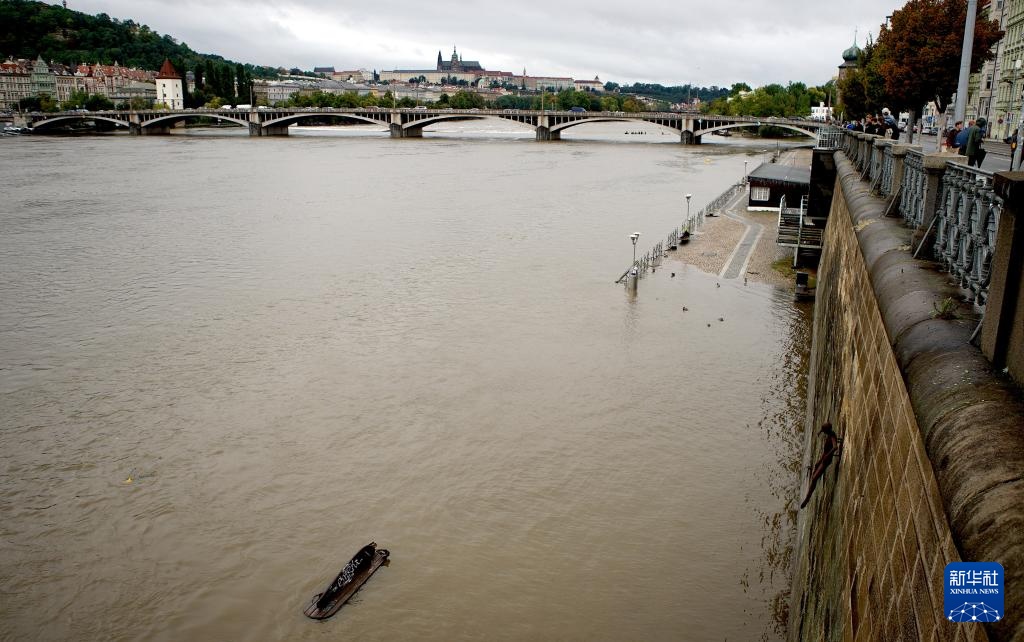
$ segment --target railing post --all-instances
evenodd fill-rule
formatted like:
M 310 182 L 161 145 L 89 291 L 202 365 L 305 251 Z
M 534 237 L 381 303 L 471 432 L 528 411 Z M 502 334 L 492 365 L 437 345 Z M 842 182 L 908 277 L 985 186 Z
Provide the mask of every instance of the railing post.
M 857 170 L 863 177 L 864 142 L 866 135 L 862 132 L 854 132 L 853 135 L 855 139 L 854 148 L 854 152 L 852 159 Z
M 871 141 L 870 156 L 870 164 L 868 170 L 868 177 L 874 189 L 880 192 L 881 175 L 883 170 L 884 159 L 886 148 L 892 142 L 882 137 L 878 137 Z
M 1024 384 L 1024 286 L 1021 276 L 1024 271 L 1024 172 L 999 172 L 994 175 L 994 191 L 1003 201 L 1003 208 L 999 219 L 991 264 L 991 278 L 981 336 L 981 350 L 997 369 L 1006 368 L 1011 376 L 1020 384 Z
M 923 167 L 925 174 L 924 194 L 921 206 L 921 214 L 918 228 L 912 232 L 912 237 L 915 249 L 922 243 L 922 239 L 935 234 L 935 219 L 941 203 L 942 185 L 943 177 L 949 157 L 937 154 L 930 154 L 923 157 Z M 932 248 L 933 243 L 927 243 L 927 249 Z
M 870 170 L 870 162 L 874 135 L 863 133 L 858 133 L 858 138 L 860 142 L 858 156 L 858 169 L 862 179 L 868 178 Z
M 900 188 L 903 183 L 906 156 L 911 147 L 910 145 L 904 145 L 896 144 L 891 146 L 890 150 L 892 158 L 892 173 L 886 194 L 889 198 L 887 205 L 899 209 Z

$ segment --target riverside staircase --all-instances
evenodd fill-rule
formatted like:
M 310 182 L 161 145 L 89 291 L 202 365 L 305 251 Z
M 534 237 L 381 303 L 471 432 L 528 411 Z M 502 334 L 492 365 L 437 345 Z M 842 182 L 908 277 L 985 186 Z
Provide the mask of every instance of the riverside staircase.
M 807 216 L 807 196 L 801 197 L 799 208 L 788 207 L 784 195 L 780 203 L 778 225 L 777 245 L 794 248 L 794 264 L 801 255 L 820 254 L 825 224 L 826 219 L 816 219 Z

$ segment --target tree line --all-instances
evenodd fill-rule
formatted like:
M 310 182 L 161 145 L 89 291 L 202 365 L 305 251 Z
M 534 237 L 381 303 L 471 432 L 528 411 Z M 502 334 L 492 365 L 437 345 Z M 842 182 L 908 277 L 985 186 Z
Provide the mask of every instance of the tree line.
M 95 16 L 34 0 L 3 0 L 0 4 L 0 54 L 16 58 L 33 59 L 40 55 L 45 61 L 77 66 L 81 63 L 110 65 L 116 62 L 122 66 L 158 71 L 165 59 L 171 59 L 181 75 L 206 61 L 235 68 L 238 64 L 215 55 L 201 54 L 168 35 L 162 35 L 132 20 L 119 20 L 102 13 Z M 275 68 L 244 64 L 246 77 L 263 78 L 278 78 L 278 72 Z
M 784 86 L 780 84 L 770 84 L 752 90 L 746 83 L 734 84 L 728 94 L 703 105 L 702 112 L 720 115 L 737 115 L 761 117 L 771 116 L 800 118 L 810 116 L 812 107 L 822 103 L 831 104 L 835 91 L 832 80 L 822 86 L 811 87 L 799 82 L 791 82 Z

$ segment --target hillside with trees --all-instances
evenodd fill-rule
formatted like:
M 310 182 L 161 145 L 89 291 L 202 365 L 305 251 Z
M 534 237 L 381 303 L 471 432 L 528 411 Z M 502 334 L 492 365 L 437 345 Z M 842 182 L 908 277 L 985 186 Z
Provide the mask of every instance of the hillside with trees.
M 164 59 L 175 61 L 178 70 L 192 69 L 199 63 L 210 61 L 216 64 L 235 66 L 235 62 L 226 60 L 220 56 L 198 53 L 169 35 L 163 35 L 131 20 L 119 20 L 102 13 L 94 16 L 33 0 L 0 0 L 0 56 L 31 59 L 41 56 L 44 60 L 70 65 L 82 63 L 111 65 L 115 62 L 123 66 L 154 70 L 159 69 Z M 277 77 L 277 69 L 243 64 L 248 75 L 259 78 Z

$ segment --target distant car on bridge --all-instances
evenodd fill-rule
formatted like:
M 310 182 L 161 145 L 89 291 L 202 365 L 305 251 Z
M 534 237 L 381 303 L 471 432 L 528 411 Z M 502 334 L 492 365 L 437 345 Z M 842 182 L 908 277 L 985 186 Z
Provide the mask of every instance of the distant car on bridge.
M 575 112 L 579 113 L 588 111 L 585 108 L 576 106 L 569 109 L 570 112 Z

